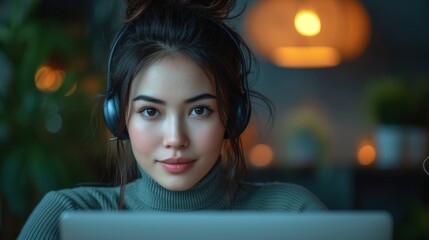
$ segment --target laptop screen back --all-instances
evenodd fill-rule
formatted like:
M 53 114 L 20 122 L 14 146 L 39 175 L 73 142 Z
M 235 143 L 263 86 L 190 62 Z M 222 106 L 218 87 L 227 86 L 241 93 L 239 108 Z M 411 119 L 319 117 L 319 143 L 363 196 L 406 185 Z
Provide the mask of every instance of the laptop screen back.
M 300 240 L 313 239 L 384 240 L 392 239 L 393 225 L 391 216 L 384 212 L 339 212 L 289 213 L 259 212 L 203 212 L 181 213 L 154 213 L 132 212 L 103 212 L 88 211 L 84 212 L 66 212 L 61 217 L 61 236 L 62 240 L 87 239 L 140 239 L 163 240 L 183 239 L 192 240 L 202 239 L 213 240 L 224 239 L 271 240 L 290 239 Z

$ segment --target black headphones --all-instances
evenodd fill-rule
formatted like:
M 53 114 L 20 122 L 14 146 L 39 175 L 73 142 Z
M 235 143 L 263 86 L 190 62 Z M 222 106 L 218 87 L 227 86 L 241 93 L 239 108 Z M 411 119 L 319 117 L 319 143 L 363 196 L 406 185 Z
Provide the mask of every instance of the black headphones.
M 107 89 L 107 94 L 105 99 L 103 108 L 104 118 L 106 124 L 108 128 L 115 138 L 122 140 L 130 139 L 126 127 L 121 135 L 118 134 L 118 125 L 120 109 L 120 101 L 119 97 L 117 93 L 110 93 L 112 85 L 111 84 L 110 74 L 111 72 L 111 64 L 112 60 L 116 47 L 122 36 L 127 29 L 127 24 L 121 31 L 120 31 L 113 44 L 109 56 L 107 70 L 107 83 L 106 81 Z
M 111 79 L 110 79 L 112 59 L 117 45 L 128 27 L 128 23 L 119 33 L 114 41 L 109 55 L 107 71 L 107 95 L 104 102 L 103 110 L 105 123 L 110 131 L 116 139 L 125 140 L 129 139 L 128 130 L 125 128 L 121 135 L 118 132 L 118 125 L 120 109 L 120 100 L 117 93 L 111 93 Z M 228 121 L 226 129 L 231 129 L 231 132 L 226 132 L 224 138 L 236 138 L 244 131 L 248 124 L 251 114 L 251 105 L 246 74 L 242 84 L 242 94 L 236 99 L 235 99 L 237 107 L 236 113 L 234 121 L 230 122 Z M 227 32 L 230 37 L 234 42 L 239 50 L 240 46 L 234 37 L 226 27 L 222 24 L 222 28 Z M 245 59 L 240 51 L 241 59 Z M 234 127 L 227 126 L 234 123 Z M 243 70 L 241 74 L 245 74 Z

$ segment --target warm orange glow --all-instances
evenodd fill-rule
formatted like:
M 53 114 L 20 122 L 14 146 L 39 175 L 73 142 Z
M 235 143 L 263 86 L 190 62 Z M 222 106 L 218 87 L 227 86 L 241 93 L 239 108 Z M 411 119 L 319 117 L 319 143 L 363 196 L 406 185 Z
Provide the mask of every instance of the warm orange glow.
M 375 161 L 376 157 L 376 151 L 374 146 L 370 143 L 363 143 L 358 150 L 357 155 L 358 160 L 359 164 L 364 165 L 369 165 L 373 163 Z
M 47 66 L 42 66 L 36 71 L 35 78 L 35 84 L 37 88 L 41 91 L 46 92 L 54 92 L 58 90 L 61 86 L 63 82 L 64 78 L 64 71 L 52 69 L 51 67 Z
M 244 26 L 251 44 L 259 54 L 277 65 L 283 67 L 333 67 L 345 60 L 352 60 L 362 55 L 369 42 L 371 29 L 369 17 L 363 5 L 357 0 L 328 0 L 318 1 L 282 0 L 255 1 L 246 12 Z M 308 48 L 317 48 L 334 49 L 335 54 L 330 53 L 318 54 L 314 58 L 312 52 L 301 51 L 299 55 L 287 56 L 288 61 L 283 60 L 279 61 L 274 53 L 283 48 L 303 49 Z M 289 59 L 299 58 L 293 61 Z
M 371 24 L 369 16 L 363 5 L 356 1 L 348 1 L 348 4 L 344 4 L 344 9 L 347 14 L 347 28 L 345 29 L 344 36 L 342 43 L 342 52 L 343 58 L 348 59 L 355 59 L 361 55 L 365 50 L 369 44 L 371 28 Z
M 93 94 L 99 93 L 101 85 L 101 79 L 100 77 L 95 75 L 93 75 L 85 77 L 81 83 L 83 84 L 81 85 L 80 85 L 83 89 L 85 91 L 88 93 Z
M 253 147 L 250 152 L 249 157 L 250 163 L 255 166 L 259 166 L 260 167 L 269 165 L 272 162 L 273 158 L 273 151 L 271 147 L 267 145 L 263 144 L 258 144 Z
M 307 67 L 324 67 L 335 66 L 339 64 L 341 58 L 339 52 L 335 48 L 323 47 L 282 47 L 274 50 L 272 56 L 272 60 L 276 65 L 284 67 L 294 67 L 298 68 Z
M 76 91 L 77 87 L 77 83 L 74 83 L 70 90 L 63 96 L 70 96 Z
M 311 37 L 309 36 L 314 36 L 320 33 L 321 27 L 321 23 L 317 13 L 307 10 L 301 10 L 296 14 L 294 22 L 294 25 L 298 33 L 302 34 L 300 35 Z

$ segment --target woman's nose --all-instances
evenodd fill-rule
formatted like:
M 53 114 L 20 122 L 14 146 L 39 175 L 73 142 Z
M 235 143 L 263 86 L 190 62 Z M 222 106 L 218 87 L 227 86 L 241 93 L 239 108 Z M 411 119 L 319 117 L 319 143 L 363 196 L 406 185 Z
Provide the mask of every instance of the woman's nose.
M 163 145 L 167 148 L 180 149 L 186 148 L 189 144 L 189 140 L 186 133 L 186 130 L 177 117 L 166 122 Z

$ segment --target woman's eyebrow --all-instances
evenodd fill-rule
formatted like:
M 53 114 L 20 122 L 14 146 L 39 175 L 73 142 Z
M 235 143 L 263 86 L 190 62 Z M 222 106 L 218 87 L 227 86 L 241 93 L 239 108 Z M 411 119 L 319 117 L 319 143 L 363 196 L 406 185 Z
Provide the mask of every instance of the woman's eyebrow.
M 166 102 L 160 99 L 155 98 L 150 96 L 144 95 L 138 95 L 138 96 L 132 99 L 132 101 L 136 101 L 141 100 L 155 103 L 163 105 L 167 104 L 166 103 Z M 184 101 L 186 103 L 192 103 L 200 100 L 207 99 L 215 99 L 217 98 L 213 95 L 208 93 L 204 93 L 193 97 L 189 98 Z
M 145 95 L 139 95 L 133 99 L 132 100 L 132 101 L 136 101 L 141 100 L 155 103 L 165 105 L 165 101 L 152 97 Z
M 185 100 L 185 103 L 190 103 L 205 99 L 215 99 L 217 98 L 213 95 L 208 93 L 204 93 L 202 94 L 201 94 L 191 98 Z

